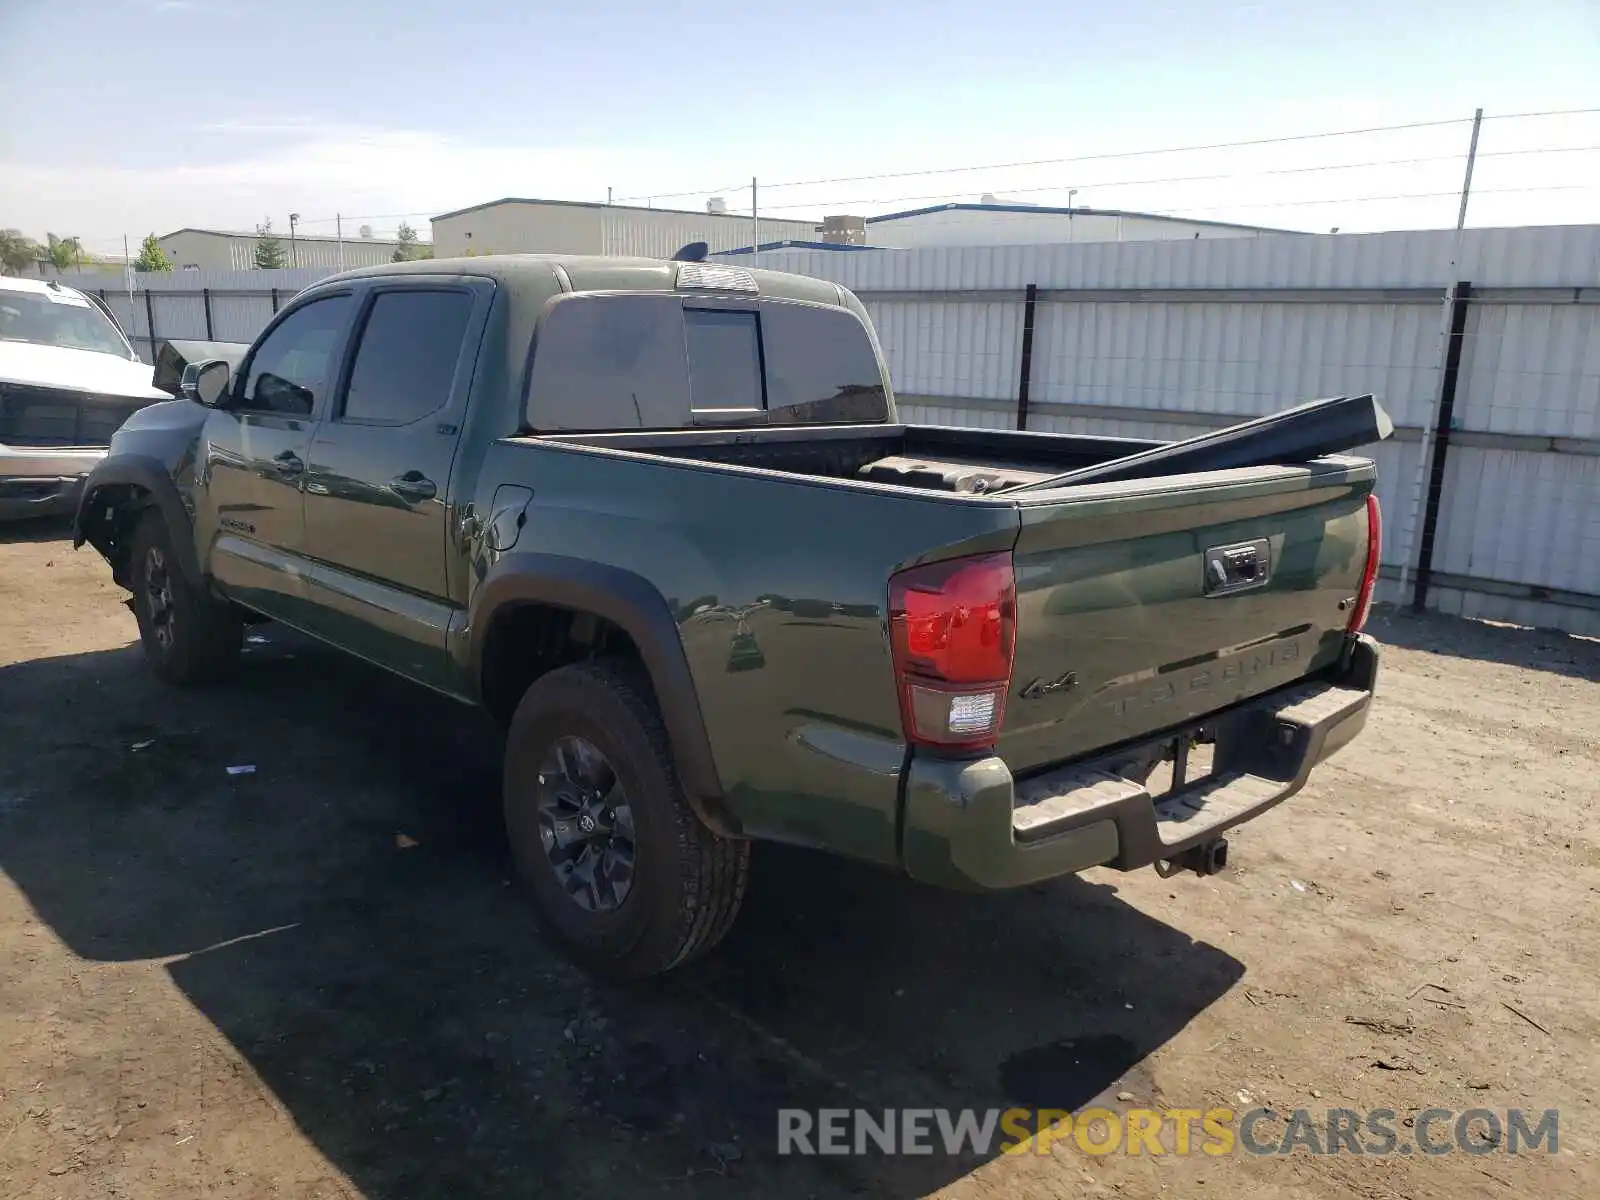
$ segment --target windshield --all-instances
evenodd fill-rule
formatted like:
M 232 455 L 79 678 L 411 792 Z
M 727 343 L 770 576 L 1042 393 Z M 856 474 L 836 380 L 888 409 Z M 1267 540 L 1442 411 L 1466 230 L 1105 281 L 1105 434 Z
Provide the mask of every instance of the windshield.
M 111 354 L 130 359 L 131 350 L 114 326 L 89 299 L 68 291 L 40 293 L 0 290 L 0 340 L 25 342 Z

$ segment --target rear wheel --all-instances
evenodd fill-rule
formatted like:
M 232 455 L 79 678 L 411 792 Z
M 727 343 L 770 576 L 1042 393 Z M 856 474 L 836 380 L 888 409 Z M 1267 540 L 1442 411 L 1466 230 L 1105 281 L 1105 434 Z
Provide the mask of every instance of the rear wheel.
M 139 521 L 131 546 L 130 580 L 133 594 L 132 603 L 146 657 L 157 676 L 170 683 L 182 685 L 205 683 L 222 677 L 237 663 L 242 643 L 242 624 L 234 610 L 193 585 L 182 571 L 169 528 L 159 512 L 150 509 Z
M 637 668 L 626 662 L 603 660 L 564 667 L 541 677 L 524 693 L 508 733 L 504 775 L 504 803 L 508 834 L 516 866 L 545 924 L 574 957 L 596 972 L 621 979 L 662 973 L 709 950 L 727 933 L 741 903 L 748 875 L 749 843 L 717 836 L 699 820 L 687 803 L 649 684 Z

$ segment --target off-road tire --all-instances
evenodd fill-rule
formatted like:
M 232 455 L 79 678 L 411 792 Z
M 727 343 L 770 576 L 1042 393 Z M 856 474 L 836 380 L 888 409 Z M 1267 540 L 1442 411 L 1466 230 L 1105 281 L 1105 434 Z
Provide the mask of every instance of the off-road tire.
M 742 901 L 748 877 L 749 842 L 717 836 L 688 805 L 649 681 L 636 664 L 604 659 L 562 667 L 539 678 L 521 698 L 507 734 L 503 779 L 503 802 L 508 837 L 516 868 L 546 928 L 577 961 L 595 973 L 615 979 L 635 979 L 666 972 L 708 951 L 728 933 Z M 558 738 L 584 738 L 604 755 L 624 791 L 632 815 L 634 859 L 630 888 L 614 910 L 598 912 L 581 907 L 560 881 L 542 840 L 536 800 L 541 763 Z
M 226 676 L 237 664 L 242 646 L 243 625 L 233 607 L 212 597 L 189 581 L 183 572 L 169 528 L 160 513 L 151 509 L 140 518 L 132 541 L 129 575 L 132 586 L 132 604 L 146 657 L 154 673 L 165 682 L 181 686 L 209 683 Z

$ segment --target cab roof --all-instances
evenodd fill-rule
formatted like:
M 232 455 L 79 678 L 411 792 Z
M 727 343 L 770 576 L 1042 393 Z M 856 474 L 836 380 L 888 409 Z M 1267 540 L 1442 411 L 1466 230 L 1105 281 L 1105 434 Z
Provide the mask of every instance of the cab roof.
M 531 253 L 432 259 L 378 265 L 345 272 L 335 278 L 365 278 L 417 274 L 488 277 L 511 286 L 564 277 L 572 292 L 613 291 L 658 292 L 680 290 L 679 269 L 688 266 L 705 269 L 710 276 L 733 269 L 754 282 L 759 296 L 837 305 L 845 304 L 842 290 L 836 284 L 789 273 L 703 263 L 689 264 L 673 260 L 630 257 Z M 731 290 L 709 283 L 681 290 L 723 292 Z

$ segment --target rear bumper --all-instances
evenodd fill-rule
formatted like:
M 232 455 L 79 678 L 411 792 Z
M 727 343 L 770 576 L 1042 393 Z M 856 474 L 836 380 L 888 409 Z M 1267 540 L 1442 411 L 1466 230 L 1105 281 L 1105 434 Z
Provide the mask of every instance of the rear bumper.
M 1303 787 L 1315 766 L 1355 737 L 1364 726 L 1379 671 L 1378 645 L 1363 635 L 1354 640 L 1340 671 L 1257 697 L 1208 720 L 1216 734 L 1215 767 L 1211 776 L 1153 800 L 1142 783 L 1116 775 L 1108 760 L 1128 758 L 1128 746 L 1103 759 L 1080 762 L 1017 783 L 999 757 L 962 761 L 913 757 L 906 774 L 904 860 L 907 873 L 922 881 L 948 887 L 992 889 L 1020 886 L 1102 865 L 1128 871 L 1174 857 L 1274 807 Z
M 107 449 L 92 447 L 19 447 L 0 444 L 0 520 L 75 513 L 85 477 L 106 455 Z

